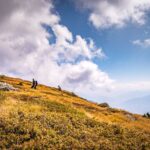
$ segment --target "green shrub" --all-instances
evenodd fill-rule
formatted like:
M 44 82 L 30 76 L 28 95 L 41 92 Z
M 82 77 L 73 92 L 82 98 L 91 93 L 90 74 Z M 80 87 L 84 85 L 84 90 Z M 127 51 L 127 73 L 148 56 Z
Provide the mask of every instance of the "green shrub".
M 148 112 L 144 114 L 143 117 L 148 118 L 150 118 L 150 113 Z

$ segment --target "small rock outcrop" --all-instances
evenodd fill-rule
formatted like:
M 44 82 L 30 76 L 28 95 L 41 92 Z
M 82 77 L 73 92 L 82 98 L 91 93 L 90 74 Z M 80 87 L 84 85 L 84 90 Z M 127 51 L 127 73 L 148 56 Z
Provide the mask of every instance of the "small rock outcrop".
M 109 108 L 110 107 L 108 103 L 102 103 L 98 104 L 98 106 L 103 107 L 108 107 Z
M 11 85 L 6 83 L 0 82 L 0 90 L 3 91 L 15 91 L 18 90 Z
M 136 121 L 137 120 L 136 117 L 131 114 L 126 114 L 126 117 L 131 121 Z

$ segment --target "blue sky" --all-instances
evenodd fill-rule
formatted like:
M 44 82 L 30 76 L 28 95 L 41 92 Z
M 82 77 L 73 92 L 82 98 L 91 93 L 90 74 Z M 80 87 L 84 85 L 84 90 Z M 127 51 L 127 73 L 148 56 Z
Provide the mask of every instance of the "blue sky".
M 99 102 L 108 102 L 114 107 L 124 108 L 125 102 L 131 102 L 138 98 L 143 99 L 143 104 L 147 106 L 147 99 L 145 100 L 150 94 L 150 31 L 150 0 L 119 0 L 75 0 L 30 0 L 25 1 L 15 0 L 6 0 L 4 1 L 0 1 L 0 33 L 0 74 L 5 74 L 11 76 L 22 78 L 30 80 L 33 78 L 37 79 L 40 83 L 56 87 L 60 85 L 63 89 L 71 91 L 89 100 Z M 144 105 L 140 114 L 150 110 L 148 106 L 148 110 L 144 110 Z M 131 108 L 129 111 L 134 112 Z
M 118 80 L 129 81 L 143 80 L 144 79 L 150 80 L 150 68 L 149 70 L 150 62 L 150 52 L 149 47 L 145 48 L 146 47 L 140 47 L 133 44 L 132 41 L 136 40 L 137 39 L 145 39 L 150 37 L 149 20 L 149 15 L 147 15 L 147 19 L 145 25 L 140 26 L 140 25 L 128 22 L 125 27 L 121 28 L 112 27 L 108 29 L 95 29 L 88 21 L 88 12 L 86 11 L 82 11 L 78 9 L 74 6 L 74 4 L 69 1 L 60 1 L 58 0 L 56 3 L 56 9 L 59 14 L 61 17 L 61 23 L 65 25 L 71 30 L 74 35 L 80 34 L 81 35 L 85 38 L 91 37 L 95 42 L 98 47 L 102 47 L 107 57 L 106 59 L 95 59 L 94 61 L 99 65 L 101 69 L 109 73 L 109 75 L 113 78 Z

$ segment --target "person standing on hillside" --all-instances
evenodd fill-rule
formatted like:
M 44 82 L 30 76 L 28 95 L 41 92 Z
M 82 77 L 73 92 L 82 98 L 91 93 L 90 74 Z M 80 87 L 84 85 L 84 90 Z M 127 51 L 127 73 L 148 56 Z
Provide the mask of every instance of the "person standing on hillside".
M 34 88 L 35 86 L 35 81 L 33 77 L 32 81 L 32 85 L 31 88 Z
M 63 90 L 61 88 L 58 84 L 58 90 L 61 91 Z
M 32 82 L 32 84 L 31 88 L 36 89 L 36 88 L 38 84 L 38 82 L 37 81 L 33 79 Z
M 36 88 L 38 84 L 38 83 L 39 82 L 35 81 L 34 89 L 36 89 Z

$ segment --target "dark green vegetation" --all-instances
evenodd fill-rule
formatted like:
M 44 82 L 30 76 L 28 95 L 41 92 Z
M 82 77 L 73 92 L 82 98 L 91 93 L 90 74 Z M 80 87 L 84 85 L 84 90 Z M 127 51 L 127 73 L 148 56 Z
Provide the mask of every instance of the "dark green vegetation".
M 147 113 L 143 115 L 143 117 L 148 118 L 150 119 L 150 113 L 147 112 Z
M 26 87 L 30 87 L 29 83 L 21 82 L 24 84 L 18 85 L 19 81 L 14 81 L 10 81 L 14 84 L 23 88 L 19 91 L 7 92 L 1 91 L 0 94 L 0 149 L 28 149 L 26 150 L 35 149 L 42 149 L 40 150 L 48 149 L 57 150 L 61 149 L 66 150 L 72 149 L 87 150 L 94 150 L 98 149 L 103 150 L 150 150 L 150 134 L 149 130 L 145 129 L 141 129 L 140 127 L 128 126 L 130 122 L 122 121 L 124 123 L 114 122 L 108 119 L 100 120 L 95 118 L 94 114 L 95 110 L 96 112 L 102 114 L 103 110 L 107 118 L 111 114 L 115 119 L 118 115 L 121 119 L 121 115 L 124 115 L 124 119 L 127 114 L 125 112 L 117 111 L 107 111 L 111 108 L 104 108 L 90 102 L 88 102 L 78 97 L 71 97 L 71 94 L 67 93 L 62 93 L 56 89 L 42 86 L 37 90 L 31 90 Z M 139 117 L 139 125 L 140 123 L 140 115 Z M 138 124 L 138 120 L 134 123 Z M 149 121 L 149 118 L 144 121 Z M 116 116 L 113 114 L 117 114 Z M 141 118 L 146 119 L 142 117 L 142 115 Z

